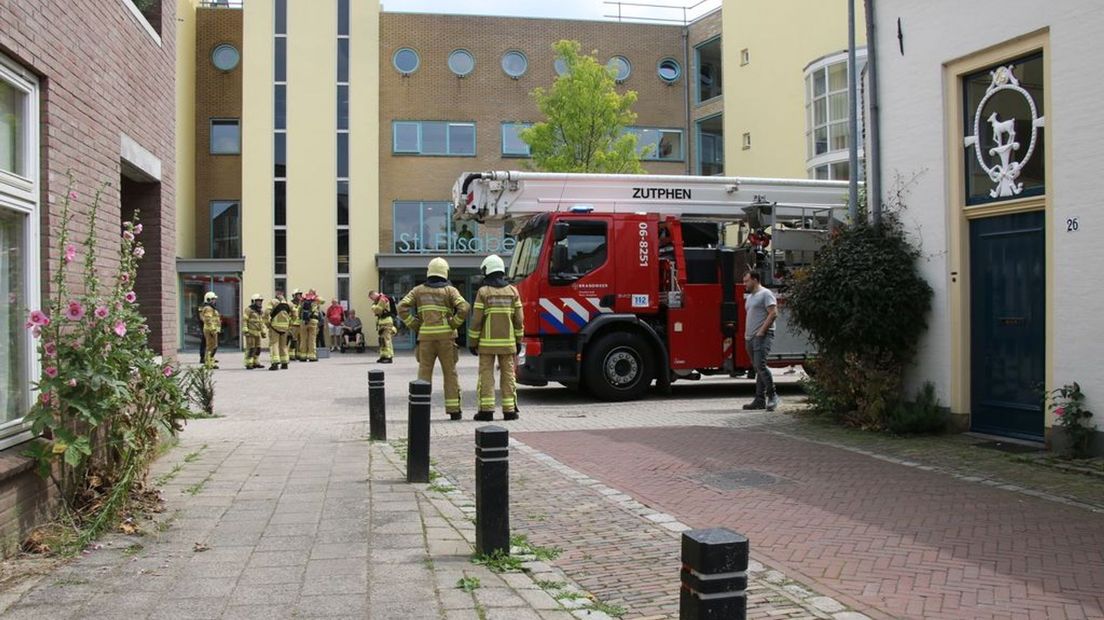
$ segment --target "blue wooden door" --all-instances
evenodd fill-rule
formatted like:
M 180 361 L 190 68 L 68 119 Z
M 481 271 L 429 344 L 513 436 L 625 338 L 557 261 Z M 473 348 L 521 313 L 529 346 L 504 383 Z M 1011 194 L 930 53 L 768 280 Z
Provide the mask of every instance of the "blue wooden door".
M 970 223 L 971 341 L 971 430 L 1027 439 L 1042 439 L 1044 431 L 1042 392 L 1045 375 L 1045 300 L 1046 294 L 1044 212 L 1032 212 L 975 220 Z

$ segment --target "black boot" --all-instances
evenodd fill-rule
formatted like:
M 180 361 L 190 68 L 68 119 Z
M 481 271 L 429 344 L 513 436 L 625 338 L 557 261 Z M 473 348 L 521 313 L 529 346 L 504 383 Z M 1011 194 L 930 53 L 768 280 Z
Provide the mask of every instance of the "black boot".
M 268 370 L 273 371 L 275 371 L 279 369 L 279 364 L 273 363 L 269 366 Z
M 450 420 L 455 421 L 461 420 L 462 418 L 462 412 L 449 412 L 448 414 L 450 418 Z
M 489 421 L 493 420 L 493 411 L 480 411 L 475 414 L 473 419 L 476 421 Z
M 286 362 L 280 364 L 281 369 L 288 369 L 288 363 Z
M 517 420 L 519 419 L 519 415 L 517 411 L 513 411 L 509 412 L 503 412 L 503 419 L 507 421 Z

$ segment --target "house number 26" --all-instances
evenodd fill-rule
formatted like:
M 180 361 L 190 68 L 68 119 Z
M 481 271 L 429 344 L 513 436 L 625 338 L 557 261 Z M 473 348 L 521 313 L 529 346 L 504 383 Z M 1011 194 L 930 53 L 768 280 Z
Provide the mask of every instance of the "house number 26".
M 1067 232 L 1075 232 L 1079 230 L 1079 222 L 1077 217 L 1075 217 L 1066 219 Z

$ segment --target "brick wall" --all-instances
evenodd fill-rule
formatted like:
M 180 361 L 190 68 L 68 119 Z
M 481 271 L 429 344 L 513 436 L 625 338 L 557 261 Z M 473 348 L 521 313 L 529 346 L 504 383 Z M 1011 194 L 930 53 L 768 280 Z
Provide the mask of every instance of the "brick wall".
M 684 129 L 684 151 L 689 149 L 683 81 L 668 85 L 657 77 L 657 65 L 663 58 L 672 57 L 687 67 L 681 26 L 498 17 L 392 13 L 381 13 L 380 68 L 380 228 L 381 252 L 392 252 L 393 204 L 395 200 L 448 200 L 451 196 L 451 187 L 462 171 L 522 168 L 528 160 L 501 157 L 501 122 L 540 121 L 542 117 L 529 93 L 538 86 L 550 88 L 554 78 L 552 45 L 560 39 L 579 40 L 585 53 L 595 52 L 602 63 L 617 54 L 626 57 L 632 65 L 632 73 L 619 90 L 637 90 L 637 126 Z M 392 152 L 392 120 L 433 120 L 476 121 L 476 157 L 393 156 Z M 416 72 L 404 78 L 392 65 L 393 53 L 404 46 L 417 50 L 422 60 Z M 462 79 L 448 69 L 447 55 L 461 46 L 475 57 L 475 71 Z M 528 71 L 516 81 L 505 74 L 500 66 L 503 53 L 518 49 L 528 57 Z M 648 162 L 644 166 L 652 173 L 685 174 L 686 163 Z
M 243 48 L 243 11 L 200 7 L 197 11 L 196 30 L 195 155 L 196 244 L 196 257 L 210 257 L 210 202 L 214 200 L 240 200 L 242 196 L 241 167 L 242 155 L 210 155 L 210 119 L 215 118 L 242 118 L 242 67 L 246 60 L 244 54 L 238 67 L 228 72 L 219 71 L 211 62 L 211 52 L 220 44 L 230 44 L 241 52 Z
M 141 207 L 147 253 L 141 264 L 139 296 L 151 328 L 150 342 L 155 350 L 172 356 L 176 341 L 174 165 L 175 51 L 176 2 L 162 0 L 160 42 L 152 37 L 124 0 L 0 0 L 0 53 L 37 75 L 40 82 L 42 296 L 48 298 L 51 275 L 58 262 L 57 228 L 68 172 L 72 171 L 79 196 L 74 207 L 73 239 L 81 241 L 90 230 L 87 214 L 95 189 L 105 182 L 112 183 L 103 195 L 98 223 L 101 277 L 111 278 L 117 270 L 121 214 L 121 192 L 133 190 L 131 204 Z M 51 502 L 48 488 L 27 465 L 20 445 L 0 452 L 0 553 L 7 553 L 47 512 Z M 120 160 L 120 145 L 123 132 L 161 161 L 161 182 L 124 190 Z M 84 286 L 79 273 L 73 273 L 69 285 L 76 292 Z

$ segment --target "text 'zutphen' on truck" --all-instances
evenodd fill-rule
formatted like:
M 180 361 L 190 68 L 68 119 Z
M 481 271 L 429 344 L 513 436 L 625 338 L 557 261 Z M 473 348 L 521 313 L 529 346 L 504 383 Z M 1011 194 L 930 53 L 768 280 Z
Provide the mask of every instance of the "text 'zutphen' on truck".
M 764 283 L 779 295 L 780 312 L 770 364 L 776 366 L 800 365 L 814 354 L 807 340 L 789 328 L 785 308 L 787 281 L 795 271 L 810 263 L 831 230 L 845 218 L 846 182 L 726 177 L 584 174 L 496 171 L 463 174 L 453 187 L 454 217 L 479 221 L 513 219 L 516 243 L 508 275 L 524 301 L 525 334 L 516 375 L 521 384 L 540 386 L 553 382 L 586 390 L 603 400 L 629 400 L 643 397 L 653 381 L 664 391 L 677 379 L 697 379 L 704 375 L 743 376 L 751 366 L 744 344 L 744 273 L 757 269 Z

